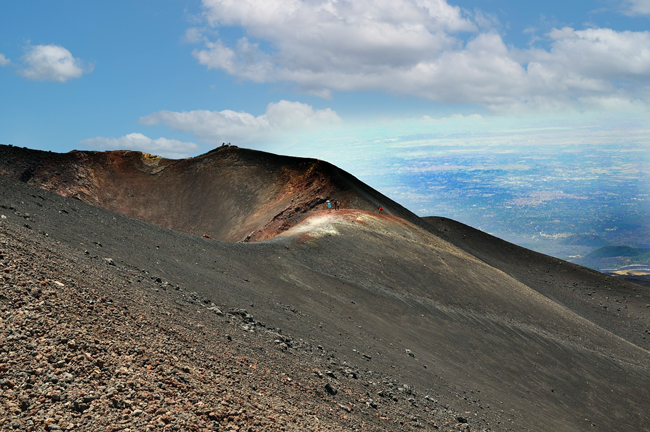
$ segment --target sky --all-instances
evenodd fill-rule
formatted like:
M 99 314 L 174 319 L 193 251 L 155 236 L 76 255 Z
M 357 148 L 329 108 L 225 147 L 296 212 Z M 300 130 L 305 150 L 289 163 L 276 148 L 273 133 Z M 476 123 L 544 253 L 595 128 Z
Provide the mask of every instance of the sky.
M 635 147 L 637 177 L 649 175 L 650 121 L 650 0 L 619 0 L 522 2 L 513 0 L 151 0 L 98 2 L 25 0 L 0 3 L 0 143 L 51 151 L 127 149 L 138 150 L 173 158 L 196 156 L 224 143 L 271 152 L 329 160 L 384 191 L 400 189 L 400 175 L 437 166 L 433 157 L 444 149 L 482 155 L 501 151 L 522 152 L 566 145 L 602 145 L 609 149 Z M 410 183 L 399 197 L 423 213 L 433 209 L 408 199 L 419 187 Z M 519 165 L 506 166 L 496 160 L 499 171 L 518 170 Z

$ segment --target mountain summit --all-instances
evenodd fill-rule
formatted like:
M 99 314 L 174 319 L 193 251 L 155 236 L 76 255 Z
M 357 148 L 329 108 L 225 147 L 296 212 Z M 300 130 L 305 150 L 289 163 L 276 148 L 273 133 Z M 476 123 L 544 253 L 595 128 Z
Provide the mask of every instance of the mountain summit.
M 66 154 L 48 153 L 0 145 L 0 174 L 33 184 L 64 196 L 77 198 L 85 202 L 174 230 L 226 241 L 255 241 L 268 239 L 296 224 L 310 211 L 324 208 L 327 200 L 339 200 L 343 208 L 353 208 L 376 212 L 380 206 L 387 212 L 419 224 L 417 216 L 366 185 L 348 173 L 324 161 L 280 156 L 231 146 L 223 146 L 197 157 L 179 160 L 171 160 L 134 151 L 111 151 L 107 152 L 73 151 Z

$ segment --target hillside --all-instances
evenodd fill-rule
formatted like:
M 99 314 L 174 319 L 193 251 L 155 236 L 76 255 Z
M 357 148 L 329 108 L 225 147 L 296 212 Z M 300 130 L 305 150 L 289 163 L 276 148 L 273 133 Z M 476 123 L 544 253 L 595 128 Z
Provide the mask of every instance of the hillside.
M 434 233 L 489 265 L 499 269 L 534 290 L 613 333 L 646 349 L 650 349 L 650 315 L 647 288 L 564 261 L 520 247 L 458 222 L 446 218 L 436 217 L 425 218 Z
M 0 176 L 0 204 L 4 277 L 2 305 L 2 330 L 11 336 L 1 354 L 3 384 L 11 396 L 0 415 L 5 424 L 25 425 L 29 419 L 47 423 L 48 411 L 66 413 L 65 425 L 75 422 L 82 430 L 94 430 L 103 418 L 117 419 L 130 428 L 168 426 L 250 430 L 599 430 L 650 429 L 647 407 L 650 378 L 648 290 L 642 287 L 522 249 L 447 219 L 422 221 L 342 171 L 331 169 L 344 180 L 335 182 L 320 165 L 321 184 L 334 185 L 346 206 L 339 212 L 314 207 L 265 241 L 243 243 L 212 240 L 171 230 L 34 187 L 43 180 L 49 189 L 63 191 L 63 183 L 44 161 L 31 177 Z M 259 167 L 272 156 L 230 148 L 219 151 L 247 154 L 250 172 L 268 178 Z M 73 330 L 87 344 L 76 355 L 66 354 Z M 159 161 L 168 170 L 199 166 L 191 161 Z M 120 384 L 129 391 L 114 404 L 106 393 Z M 298 166 L 305 161 L 278 157 L 276 167 Z M 85 354 L 103 359 L 94 375 Z M 141 177 L 153 181 L 191 176 L 180 170 L 177 177 Z M 391 212 L 380 216 L 373 210 L 377 201 Z M 84 378 L 67 384 L 62 371 L 70 373 Z M 67 304 L 65 314 L 58 315 L 55 304 Z M 31 299 L 35 286 L 46 298 Z M 54 356 L 34 352 L 44 345 Z M 245 184 L 267 184 L 252 177 Z M 127 319 L 115 305 L 126 305 Z M 98 168 L 95 178 L 110 178 Z M 257 218 L 243 213 L 241 220 L 251 221 Z M 95 396 L 82 393 L 95 386 Z M 21 372 L 42 368 L 37 375 Z M 90 156 L 99 159 L 115 154 Z
M 597 249 L 584 257 L 587 258 L 602 258 L 623 257 L 627 257 L 632 260 L 636 259 L 647 260 L 650 253 L 650 249 L 638 248 L 633 248 L 625 246 L 606 246 Z
M 291 158 L 229 146 L 223 146 L 198 157 L 179 160 L 170 160 L 138 152 L 126 151 L 97 152 L 87 151 L 74 151 L 64 154 L 50 153 L 9 146 L 0 146 L 0 174 L 73 198 L 170 229 L 226 241 L 255 241 L 270 238 L 294 225 L 308 212 L 317 208 L 324 208 L 326 200 L 340 199 L 343 208 L 353 208 L 374 211 L 381 205 L 387 212 L 419 224 L 417 216 L 343 171 L 326 162 L 313 159 Z

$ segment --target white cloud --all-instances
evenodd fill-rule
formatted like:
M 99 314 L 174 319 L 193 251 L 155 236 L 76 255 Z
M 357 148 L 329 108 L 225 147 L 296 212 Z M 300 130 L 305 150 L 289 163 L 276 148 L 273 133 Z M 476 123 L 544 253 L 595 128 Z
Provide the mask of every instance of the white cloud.
M 19 72 L 23 77 L 31 80 L 40 81 L 50 81 L 65 82 L 71 79 L 80 77 L 84 73 L 89 73 L 93 70 L 93 66 L 73 57 L 70 51 L 61 46 L 52 44 L 44 45 L 28 46 L 25 54 L 22 58 L 24 66 Z
M 341 119 L 332 109 L 315 110 L 309 105 L 298 102 L 294 102 L 282 100 L 277 103 L 270 103 L 267 107 L 265 116 L 271 128 L 275 129 L 290 130 L 294 130 L 304 128 L 315 128 L 340 123 Z
M 131 133 L 119 138 L 109 137 L 97 137 L 83 140 L 79 142 L 79 146 L 101 150 L 117 150 L 121 149 L 130 150 L 135 150 L 154 154 L 173 159 L 185 158 L 197 153 L 200 149 L 199 145 L 189 142 L 184 142 L 164 138 L 152 139 L 140 133 Z
M 2 67 L 10 65 L 12 63 L 9 59 L 4 56 L 4 54 L 0 53 L 0 67 Z
M 258 139 L 269 139 L 280 134 L 307 128 L 317 128 L 339 123 L 341 119 L 332 109 L 316 110 L 306 104 L 282 100 L 277 103 L 270 103 L 267 107 L 266 113 L 257 117 L 249 113 L 226 110 L 218 112 L 214 111 L 199 110 L 184 112 L 160 111 L 140 118 L 139 123 L 143 125 L 164 125 L 181 132 L 191 132 L 201 141 L 212 144 L 220 144 L 224 142 L 231 142 L 235 144 L 252 141 Z
M 192 53 L 200 63 L 210 69 L 220 69 L 240 79 L 261 83 L 283 81 L 296 83 L 303 92 L 327 98 L 332 98 L 332 91 L 362 91 L 377 90 L 395 94 L 416 96 L 447 103 L 477 103 L 494 110 L 517 110 L 529 107 L 552 109 L 583 104 L 597 99 L 626 98 L 630 100 L 645 97 L 650 76 L 650 32 L 625 32 L 595 28 L 577 31 L 572 28 L 553 29 L 547 36 L 551 49 L 517 49 L 506 46 L 500 35 L 490 28 L 501 26 L 496 17 L 477 10 L 469 15 L 441 0 L 398 0 L 388 1 L 366 0 L 310 0 L 203 0 L 206 26 L 240 26 L 247 34 L 231 46 L 220 39 L 206 41 Z M 638 0 L 634 2 L 636 10 L 647 4 Z
M 205 50 L 194 50 L 192 54 L 198 60 L 200 64 L 205 65 L 210 69 L 222 69 L 228 73 L 253 82 L 264 82 L 269 80 L 273 71 L 273 65 L 270 57 L 259 49 L 257 44 L 251 44 L 247 38 L 241 38 L 238 42 L 236 48 L 236 52 L 224 45 L 221 40 L 214 42 L 205 42 Z
M 631 16 L 646 15 L 650 14 L 650 0 L 623 0 L 621 5 L 623 14 Z
M 538 50 L 531 51 L 533 60 L 540 63 L 548 70 L 554 70 L 558 73 L 571 74 L 579 78 L 604 80 L 631 79 L 640 79 L 647 80 L 650 76 L 650 32 L 617 32 L 613 30 L 596 28 L 577 31 L 568 27 L 559 30 L 554 28 L 548 35 L 553 41 L 552 47 L 550 52 Z
M 446 32 L 475 31 L 477 26 L 462 16 L 460 8 L 450 6 L 443 0 L 403 0 L 387 1 L 357 0 L 353 2 L 324 0 L 309 2 L 297 0 L 246 0 L 236 1 L 204 0 L 205 16 L 211 26 L 242 26 L 251 37 L 270 42 L 277 51 L 274 55 L 260 51 L 259 46 L 244 38 L 240 39 L 234 48 L 228 47 L 220 40 L 206 44 L 203 49 L 193 52 L 196 58 L 209 68 L 218 68 L 251 81 L 297 80 L 309 92 L 318 92 L 328 87 L 318 82 L 318 75 L 354 74 L 365 71 L 372 74 L 377 68 L 394 67 L 411 67 L 423 59 L 435 57 L 441 50 L 451 47 L 457 42 Z

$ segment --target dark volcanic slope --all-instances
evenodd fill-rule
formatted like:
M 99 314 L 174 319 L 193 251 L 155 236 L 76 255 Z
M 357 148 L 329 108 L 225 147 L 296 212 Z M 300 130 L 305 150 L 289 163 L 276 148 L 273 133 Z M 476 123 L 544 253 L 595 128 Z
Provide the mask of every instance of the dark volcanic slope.
M 272 237 L 297 223 L 306 213 L 316 208 L 323 208 L 326 199 L 339 199 L 343 207 L 374 211 L 381 205 L 388 212 L 420 225 L 420 219 L 398 204 L 378 193 L 349 174 L 328 163 L 319 160 L 284 157 L 262 152 L 225 146 L 194 158 L 179 160 L 170 160 L 133 151 L 51 153 L 0 145 L 0 174 L 70 197 L 174 230 L 227 241 L 262 240 Z
M 425 217 L 433 233 L 481 260 L 491 266 L 499 269 L 529 287 L 591 321 L 641 347 L 650 350 L 650 308 L 648 296 L 648 288 L 613 277 L 520 247 L 463 224 L 447 218 L 435 217 Z
M 241 315 L 219 316 L 178 289 L 160 284 L 143 274 L 107 267 L 105 260 L 79 260 L 79 253 L 20 226 L 0 222 L 0 264 L 3 270 L 0 309 L 2 342 L 0 346 L 0 386 L 3 392 L 0 407 L 0 430 L 38 431 L 47 430 L 117 431 L 122 430 L 275 430 L 316 431 L 344 431 L 359 427 L 358 419 L 344 419 L 331 409 L 332 401 L 325 402 L 320 378 L 315 374 L 323 365 L 303 362 L 303 369 L 284 366 L 286 354 L 275 348 L 270 334 L 252 334 L 228 339 L 225 335 L 234 331 Z M 197 307 L 209 315 L 197 321 Z M 265 362 L 258 362 L 260 353 L 264 354 Z
M 131 282 L 120 285 L 118 291 L 136 298 L 164 326 L 176 322 L 202 337 L 187 345 L 216 355 L 225 336 L 208 308 L 213 303 L 223 309 L 244 308 L 256 318 L 247 323 L 232 317 L 229 333 L 241 347 L 251 346 L 247 359 L 288 376 L 300 391 L 287 395 L 269 384 L 252 390 L 266 397 L 273 395 L 292 405 L 308 407 L 330 415 L 330 423 L 349 430 L 407 430 L 421 426 L 426 430 L 467 425 L 473 430 L 560 431 L 583 430 L 649 430 L 650 354 L 647 349 L 616 334 L 512 276 L 422 228 L 398 218 L 356 210 L 312 212 L 297 225 L 271 240 L 257 243 L 225 243 L 177 233 L 42 191 L 0 176 L 0 211 L 7 216 L 2 228 L 20 240 L 20 227 L 27 224 L 33 242 L 39 239 L 66 250 L 82 265 L 92 265 L 105 273 L 108 281 L 121 278 Z M 271 337 L 269 352 L 257 349 L 249 337 Z M 159 291 L 142 291 L 140 284 L 160 277 Z M 580 279 L 583 285 L 606 285 L 610 279 Z M 326 381 L 340 391 L 330 396 L 322 389 Z M 3 300 L 3 310 L 13 310 L 22 304 Z M 638 292 L 640 300 L 649 303 L 647 292 Z M 450 418 L 469 422 L 445 424 Z M 204 385 L 229 385 L 207 380 Z M 107 265 L 103 258 L 110 258 L 116 265 Z M 322 371 L 323 379 L 311 370 Z

